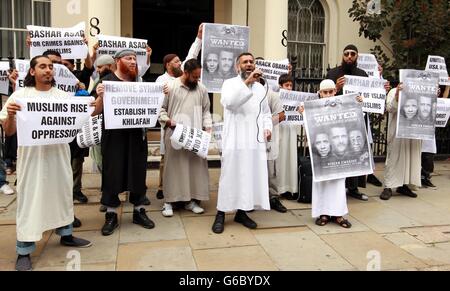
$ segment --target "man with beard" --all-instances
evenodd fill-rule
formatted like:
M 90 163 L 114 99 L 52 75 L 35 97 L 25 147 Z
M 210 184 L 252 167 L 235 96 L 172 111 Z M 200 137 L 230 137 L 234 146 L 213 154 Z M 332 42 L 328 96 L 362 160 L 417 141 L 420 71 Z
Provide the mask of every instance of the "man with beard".
M 16 264 L 16 271 L 30 271 L 32 267 L 30 255 L 36 250 L 36 242 L 41 240 L 44 232 L 55 229 L 57 234 L 61 236 L 60 244 L 64 246 L 86 248 L 92 246 L 91 242 L 81 239 L 72 236 L 73 229 L 72 225 L 74 214 L 72 195 L 73 182 L 70 161 L 70 150 L 68 144 L 58 144 L 28 147 L 18 147 L 17 173 L 17 238 L 16 249 L 18 256 Z M 55 88 L 55 83 L 53 75 L 53 65 L 50 59 L 44 56 L 36 56 L 31 60 L 29 71 L 24 81 L 25 88 L 18 91 L 11 95 L 0 114 L 0 120 L 7 136 L 16 133 L 16 113 L 22 109 L 16 102 L 16 97 L 26 99 L 30 97 L 53 98 L 65 100 L 70 97 L 67 93 Z
M 272 118 L 266 96 L 266 90 L 257 80 L 263 75 L 261 71 L 255 68 L 255 61 L 253 55 L 249 53 L 243 53 L 237 59 L 237 67 L 240 75 L 225 81 L 222 88 L 221 103 L 224 107 L 224 125 L 222 143 L 222 168 L 219 186 L 217 213 L 212 229 L 213 232 L 218 234 L 224 232 L 225 212 L 237 211 L 234 220 L 248 228 L 253 229 L 257 228 L 257 224 L 247 216 L 246 211 L 257 210 L 270 210 L 268 181 L 266 143 L 271 140 L 272 132 Z
M 168 93 L 165 98 L 161 111 L 159 120 L 161 124 L 165 129 L 164 141 L 166 150 L 166 158 L 163 176 L 164 183 L 165 203 L 162 212 L 163 216 L 168 217 L 173 216 L 172 203 L 181 202 L 185 202 L 185 209 L 201 215 L 204 211 L 199 205 L 201 201 L 209 200 L 209 177 L 207 160 L 203 159 L 192 152 L 181 150 L 176 150 L 172 147 L 170 138 L 177 123 L 207 131 L 211 133 L 212 125 L 212 121 L 210 111 L 210 103 L 207 90 L 199 81 L 201 74 L 201 66 L 196 59 L 191 59 L 186 62 L 184 66 L 184 72 L 181 77 L 168 84 Z
M 219 68 L 218 75 L 221 79 L 226 80 L 235 77 L 235 73 L 233 71 L 234 57 L 234 53 L 230 51 L 225 51 L 225 50 L 220 52 L 219 58 L 220 64 Z
M 339 66 L 329 71 L 325 79 L 332 79 L 336 84 L 337 95 L 343 95 L 343 88 L 345 84 L 345 75 L 359 76 L 364 77 L 368 77 L 367 73 L 357 67 L 358 51 L 357 47 L 351 44 L 346 46 L 343 52 L 343 57 L 341 66 Z M 358 191 L 358 186 L 365 187 L 366 181 L 366 176 L 361 176 L 359 177 L 355 177 L 347 178 L 346 182 L 346 186 L 348 189 L 348 195 L 360 200 L 368 201 L 368 196 Z M 366 113 L 366 119 L 368 116 Z M 367 119 L 366 122 L 367 125 Z
M 197 59 L 199 53 L 202 47 L 203 24 L 199 25 L 197 36 L 188 53 L 188 55 L 183 63 L 182 63 L 179 57 L 175 54 L 169 54 L 164 57 L 163 62 L 163 66 L 166 71 L 163 75 L 159 76 L 156 80 L 157 83 L 167 83 L 176 79 L 183 75 L 183 64 L 187 61 L 191 59 Z M 158 190 L 156 195 L 158 199 L 164 199 L 163 186 L 163 177 L 165 157 L 164 134 L 164 130 L 161 126 L 161 131 L 160 150 L 161 158 L 159 170 L 159 183 Z
M 420 96 L 419 105 L 419 110 L 418 119 L 421 124 L 428 125 L 432 125 L 436 122 L 433 118 L 432 110 L 433 106 L 433 101 L 431 97 L 424 96 Z
M 107 130 L 103 127 L 102 142 L 103 169 L 102 174 L 102 193 L 101 204 L 107 207 L 107 211 L 105 215 L 105 223 L 102 229 L 102 234 L 105 236 L 111 235 L 118 226 L 118 219 L 117 210 L 121 203 L 119 199 L 119 194 L 126 191 L 130 192 L 129 200 L 134 206 L 133 219 L 133 223 L 148 229 L 154 228 L 155 224 L 148 217 L 145 209 L 143 205 L 146 197 L 146 179 L 148 148 L 146 131 L 142 128 L 130 129 Z M 116 69 L 114 73 L 110 74 L 103 79 L 103 81 L 135 82 L 138 77 L 136 55 L 135 51 L 128 49 L 124 49 L 115 54 Z M 96 100 L 97 105 L 93 116 L 100 114 L 103 110 L 103 99 L 105 88 L 104 84 L 99 84 L 96 91 L 98 97 Z

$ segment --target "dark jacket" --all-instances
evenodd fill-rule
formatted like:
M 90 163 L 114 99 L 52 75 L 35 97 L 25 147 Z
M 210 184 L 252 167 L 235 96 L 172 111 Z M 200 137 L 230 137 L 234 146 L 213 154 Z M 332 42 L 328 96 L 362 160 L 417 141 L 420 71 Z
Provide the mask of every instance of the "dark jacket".
M 336 83 L 338 79 L 344 76 L 345 75 L 359 76 L 364 77 L 368 77 L 367 73 L 363 70 L 356 67 L 352 69 L 351 73 L 349 75 L 348 73 L 346 74 L 341 65 L 337 67 L 332 69 L 327 73 L 326 79 L 330 79 L 334 81 Z M 343 91 L 341 90 L 335 95 L 342 95 L 343 93 Z

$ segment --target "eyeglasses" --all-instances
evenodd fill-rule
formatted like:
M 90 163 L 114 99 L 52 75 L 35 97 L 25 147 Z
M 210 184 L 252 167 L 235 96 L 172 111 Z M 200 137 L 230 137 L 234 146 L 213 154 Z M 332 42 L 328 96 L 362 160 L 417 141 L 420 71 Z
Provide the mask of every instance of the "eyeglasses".
M 344 51 L 344 56 L 347 57 L 350 55 L 353 57 L 355 57 L 357 54 L 357 52 L 353 51 L 346 51 L 345 53 Z

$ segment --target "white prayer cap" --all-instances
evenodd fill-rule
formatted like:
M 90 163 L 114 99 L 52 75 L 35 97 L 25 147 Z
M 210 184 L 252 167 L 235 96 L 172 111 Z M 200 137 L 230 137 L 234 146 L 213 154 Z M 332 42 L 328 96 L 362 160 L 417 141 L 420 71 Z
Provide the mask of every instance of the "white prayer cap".
M 324 90 L 335 89 L 336 89 L 336 86 L 333 80 L 327 79 L 325 80 L 323 80 L 320 84 L 320 91 Z
M 116 63 L 115 62 L 112 56 L 108 55 L 102 55 L 96 59 L 96 66 L 101 66 L 108 65 Z

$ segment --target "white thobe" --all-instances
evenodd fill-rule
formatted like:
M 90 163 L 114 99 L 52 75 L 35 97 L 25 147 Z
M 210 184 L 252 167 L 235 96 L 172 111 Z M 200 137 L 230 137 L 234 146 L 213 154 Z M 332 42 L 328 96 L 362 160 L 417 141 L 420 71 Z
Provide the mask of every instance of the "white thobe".
M 28 147 L 18 147 L 17 166 L 17 211 L 16 220 L 17 240 L 23 242 L 36 242 L 42 239 L 42 234 L 46 231 L 70 225 L 74 221 L 73 200 L 73 180 L 71 164 L 70 148 L 68 144 L 61 144 L 57 145 L 51 145 Z M 10 97 L 0 113 L 0 120 L 3 121 L 7 119 L 7 107 L 9 103 L 14 102 L 16 97 L 47 97 L 70 98 L 68 94 L 58 89 L 54 88 L 46 92 L 38 91 L 33 88 L 26 88 L 16 92 Z
M 198 38 L 196 38 L 194 42 L 192 44 L 185 60 L 183 61 L 182 65 L 182 69 L 183 71 L 184 67 L 185 62 L 191 59 L 197 59 L 199 53 L 202 47 L 202 40 Z M 155 82 L 158 83 L 167 83 L 172 81 L 176 79 L 176 77 L 169 75 L 166 71 L 165 73 L 157 78 Z M 165 154 L 164 135 L 164 130 L 161 126 L 160 150 L 160 154 L 163 155 Z
M 217 210 L 225 212 L 240 210 L 270 210 L 268 191 L 268 179 L 266 145 L 264 141 L 264 130 L 272 130 L 272 120 L 266 96 L 266 90 L 261 84 L 255 83 L 247 88 L 240 76 L 225 81 L 222 88 L 221 104 L 224 108 L 223 148 L 221 176 L 219 182 L 218 203 Z
M 348 214 L 348 209 L 347 204 L 345 184 L 345 179 L 338 179 L 334 180 L 319 182 L 313 182 L 312 189 L 312 217 L 316 218 L 324 215 L 340 217 Z

